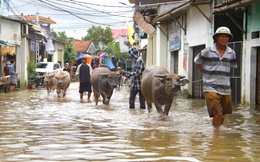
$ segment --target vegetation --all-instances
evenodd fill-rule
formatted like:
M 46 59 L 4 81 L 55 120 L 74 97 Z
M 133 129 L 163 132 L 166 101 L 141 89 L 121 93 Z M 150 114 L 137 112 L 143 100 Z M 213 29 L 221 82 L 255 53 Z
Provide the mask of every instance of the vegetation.
M 104 51 L 109 54 L 113 54 L 113 56 L 119 59 L 124 59 L 129 58 L 129 56 L 127 52 L 121 53 L 120 51 L 120 47 L 119 42 L 112 42 L 108 43 L 108 44 Z
M 75 49 L 72 44 L 72 40 L 70 40 L 66 45 L 64 53 L 64 61 L 67 63 L 72 63 L 74 60 L 77 53 Z
M 99 49 L 99 45 L 101 42 L 103 46 L 104 44 L 104 48 L 102 49 L 99 50 L 104 51 L 109 54 L 107 55 L 110 57 L 114 57 L 118 60 L 124 60 L 129 58 L 129 56 L 127 52 L 121 53 L 120 48 L 119 42 L 114 42 L 112 34 L 112 31 L 110 27 L 103 28 L 100 26 L 93 26 L 87 30 L 87 34 L 83 37 L 82 36 L 82 40 L 85 40 L 92 41 L 97 49 Z M 70 63 L 74 62 L 74 59 L 77 53 L 76 52 L 75 48 L 73 47 L 72 42 L 73 38 L 68 38 L 65 32 L 66 31 L 61 32 L 57 32 L 53 31 L 53 35 L 55 40 L 58 40 L 63 42 L 66 43 L 64 54 L 64 61 Z
M 35 76 L 39 75 L 38 74 L 36 71 L 37 65 L 34 61 L 30 61 L 27 66 L 28 77 L 29 81 L 33 81 Z
M 77 53 L 75 49 L 72 44 L 72 42 L 73 38 L 66 37 L 68 36 L 66 35 L 65 31 L 55 33 L 57 32 L 53 31 L 53 35 L 55 40 L 58 40 L 63 42 L 66 43 L 65 47 L 64 56 L 64 60 L 66 63 L 70 63 L 74 62 L 74 59 Z
M 27 68 L 28 74 L 29 76 L 33 76 L 37 75 L 36 69 L 37 67 L 36 63 L 32 61 L 31 60 L 28 64 Z
M 93 42 L 96 48 L 100 47 L 99 46 L 100 41 L 102 44 L 106 45 L 111 42 L 113 41 L 112 32 L 110 28 L 111 27 L 107 27 L 104 29 L 100 26 L 93 26 L 87 30 L 87 35 L 81 39 L 84 40 L 88 40 Z

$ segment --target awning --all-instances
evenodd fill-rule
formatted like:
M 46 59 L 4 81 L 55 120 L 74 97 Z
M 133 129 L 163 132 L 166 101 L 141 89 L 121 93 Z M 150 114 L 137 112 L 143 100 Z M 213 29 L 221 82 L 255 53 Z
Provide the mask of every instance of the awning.
M 213 12 L 215 13 L 219 12 L 223 12 L 229 9 L 236 8 L 234 7 L 244 6 L 250 3 L 255 3 L 260 1 L 258 0 L 242 0 L 238 2 L 234 2 L 229 4 L 221 3 L 218 5 L 214 7 Z
M 14 44 L 10 43 L 3 40 L 0 40 L 0 45 L 3 46 L 17 46 Z
M 171 16 L 172 15 L 179 14 L 177 13 L 182 13 L 182 12 L 187 10 L 187 8 L 191 6 L 191 1 L 187 1 L 189 2 L 185 2 L 180 5 L 179 6 L 164 14 L 158 16 L 154 19 L 152 23 L 155 23 L 161 21 L 168 20 Z
M 0 40 L 0 46 L 1 46 L 0 50 L 0 54 L 4 56 L 4 55 L 8 55 L 6 54 L 12 55 L 16 53 L 16 45 L 5 41 L 4 40 Z

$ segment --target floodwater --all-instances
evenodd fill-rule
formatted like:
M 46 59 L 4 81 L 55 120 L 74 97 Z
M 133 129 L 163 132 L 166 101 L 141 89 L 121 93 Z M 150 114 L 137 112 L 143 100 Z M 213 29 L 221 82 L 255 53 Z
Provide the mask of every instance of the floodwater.
M 224 125 L 219 131 L 214 131 L 203 100 L 176 98 L 173 104 L 168 117 L 163 118 L 158 114 L 154 108 L 150 114 L 145 110 L 137 108 L 133 110 L 128 109 L 128 100 L 129 92 L 127 87 L 115 91 L 109 106 L 104 105 L 100 102 L 96 107 L 92 97 L 90 102 L 85 95 L 83 101 L 79 101 L 78 83 L 72 83 L 65 98 L 58 98 L 54 92 L 48 96 L 45 88 L 21 91 L 10 94 L 0 93 L 0 161 L 5 162 L 38 162 L 45 161 L 49 162 L 64 161 L 95 161 L 146 162 L 150 161 L 203 162 L 253 162 L 260 161 L 260 113 L 256 112 L 252 113 L 248 107 L 236 106 L 232 115 L 227 115 Z M 140 105 L 136 102 L 137 107 Z

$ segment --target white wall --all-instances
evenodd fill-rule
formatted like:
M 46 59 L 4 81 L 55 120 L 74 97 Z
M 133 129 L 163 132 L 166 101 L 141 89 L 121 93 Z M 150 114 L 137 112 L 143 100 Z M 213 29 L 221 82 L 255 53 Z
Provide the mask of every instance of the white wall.
M 188 43 L 190 47 L 201 45 L 206 43 L 206 47 L 211 46 L 213 41 L 212 36 L 214 32 L 212 30 L 211 32 L 213 24 L 210 24 L 210 23 L 199 11 L 196 7 L 191 7 L 187 12 L 187 26 L 186 30 L 187 34 L 187 43 Z M 205 14 L 209 17 L 211 16 L 210 7 L 210 5 L 199 5 L 199 7 L 203 12 Z
M 256 92 L 256 87 L 257 59 L 257 47 L 260 48 L 260 38 L 256 39 L 252 39 L 248 41 L 245 40 L 243 46 L 245 47 L 243 53 L 244 53 L 242 59 L 242 66 L 241 82 L 242 86 L 241 91 L 241 98 L 242 98 L 241 102 L 247 104 L 247 103 L 251 106 L 255 106 Z
M 156 29 L 157 33 L 156 31 L 157 36 L 156 45 L 157 49 L 156 47 L 156 55 L 155 57 L 156 61 L 155 65 L 162 66 L 166 68 L 167 68 L 167 56 L 168 46 L 167 46 L 168 44 L 167 35 L 164 34 L 167 34 L 167 25 L 160 25 L 160 29 L 158 26 Z
M 0 19 L 0 29 L 1 27 L 0 34 L 0 39 L 9 42 L 7 43 L 11 43 L 15 44 L 20 45 L 21 41 L 21 29 L 20 24 L 19 22 L 9 21 L 11 20 Z

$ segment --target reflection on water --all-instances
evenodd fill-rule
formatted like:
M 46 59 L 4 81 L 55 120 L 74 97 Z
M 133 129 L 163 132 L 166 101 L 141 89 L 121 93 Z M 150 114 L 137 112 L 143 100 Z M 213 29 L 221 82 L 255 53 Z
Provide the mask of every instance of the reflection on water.
M 0 109 L 0 161 L 110 161 L 190 161 L 194 162 L 205 161 L 209 162 L 218 161 L 233 161 L 237 162 L 252 161 L 260 161 L 260 113 L 251 113 L 247 107 L 236 107 L 233 115 L 227 115 L 225 123 L 219 132 L 214 132 L 211 125 L 211 120 L 207 115 L 206 107 L 203 100 L 182 99 L 178 98 L 174 102 L 168 117 L 161 118 L 154 108 L 149 115 L 146 110 L 137 109 L 128 110 L 128 99 L 129 93 L 127 88 L 115 91 L 109 106 L 101 105 L 95 106 L 94 99 L 87 101 L 87 97 L 84 96 L 85 101 L 80 101 L 77 86 L 78 83 L 73 83 L 70 88 L 65 98 L 58 98 L 55 92 L 48 96 L 44 89 L 39 89 L 22 91 L 11 94 L 0 93 L 1 104 Z

